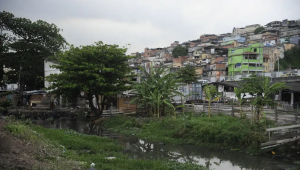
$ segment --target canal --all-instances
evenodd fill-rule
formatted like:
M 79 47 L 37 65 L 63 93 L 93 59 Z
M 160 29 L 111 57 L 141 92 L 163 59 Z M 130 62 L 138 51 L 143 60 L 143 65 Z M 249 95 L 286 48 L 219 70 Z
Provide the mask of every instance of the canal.
M 80 133 L 109 137 L 118 140 L 124 147 L 124 153 L 129 155 L 132 159 L 162 159 L 180 162 L 188 162 L 203 165 L 212 170 L 287 170 L 297 167 L 291 161 L 263 156 L 253 156 L 237 151 L 214 149 L 196 145 L 169 145 L 161 143 L 153 143 L 142 140 L 133 135 L 127 136 L 106 131 L 99 126 L 89 122 L 67 118 L 61 118 L 57 120 L 33 120 L 33 123 L 48 128 L 56 128 L 71 129 Z

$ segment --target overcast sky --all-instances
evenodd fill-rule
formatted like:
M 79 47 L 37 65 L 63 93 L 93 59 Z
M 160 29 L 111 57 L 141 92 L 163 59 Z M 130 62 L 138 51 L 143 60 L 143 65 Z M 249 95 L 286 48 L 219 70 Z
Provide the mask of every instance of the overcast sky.
M 30 19 L 33 21 L 40 19 L 55 24 L 63 30 L 62 34 L 70 44 L 77 46 L 82 45 L 89 45 L 97 41 L 102 41 L 108 44 L 116 44 L 123 46 L 130 43 L 128 53 L 135 52 L 143 52 L 145 47 L 153 48 L 169 46 L 172 42 L 177 41 L 182 42 L 199 38 L 201 34 L 218 34 L 232 32 L 233 27 L 243 27 L 247 25 L 256 24 L 266 25 L 269 21 L 288 19 L 300 19 L 300 0 L 179 0 L 77 0 L 0 0 L 0 11 L 7 11 L 12 13 L 16 16 Z

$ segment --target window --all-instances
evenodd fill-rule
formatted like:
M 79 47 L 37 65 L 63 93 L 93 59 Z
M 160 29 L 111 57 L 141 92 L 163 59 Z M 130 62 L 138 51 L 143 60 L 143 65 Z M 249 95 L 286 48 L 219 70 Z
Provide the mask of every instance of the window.
M 248 60 L 248 59 L 252 60 L 256 60 L 259 59 L 258 55 L 249 54 L 251 55 L 246 54 L 248 55 L 244 55 L 243 58 Z
M 257 52 L 257 48 L 254 48 L 254 52 Z
M 237 63 L 235 66 L 235 68 L 241 68 L 241 63 Z

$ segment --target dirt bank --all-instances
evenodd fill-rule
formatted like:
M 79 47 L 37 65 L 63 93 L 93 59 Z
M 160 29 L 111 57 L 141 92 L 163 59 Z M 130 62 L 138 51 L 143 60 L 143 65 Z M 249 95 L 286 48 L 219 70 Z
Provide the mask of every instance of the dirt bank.
M 0 160 L 0 169 L 31 169 L 35 168 L 38 169 L 42 169 L 39 167 L 45 166 L 45 163 L 41 161 L 37 160 L 37 157 L 41 157 L 45 156 L 45 153 L 44 153 L 40 150 L 24 140 L 18 138 L 12 135 L 12 134 L 5 130 L 5 124 L 6 126 L 5 120 L 1 119 L 0 120 L 0 155 L 1 153 Z
M 61 158 L 58 152 L 55 148 L 51 148 L 45 144 L 42 143 L 38 144 L 31 140 L 27 140 L 20 136 L 15 135 L 9 132 L 5 127 L 7 123 L 4 119 L 0 119 L 0 170 L 29 170 L 36 169 L 34 170 L 47 169 L 60 169 L 62 168 L 59 162 L 63 161 L 68 162 Z M 76 164 L 70 165 L 68 169 L 80 169 Z

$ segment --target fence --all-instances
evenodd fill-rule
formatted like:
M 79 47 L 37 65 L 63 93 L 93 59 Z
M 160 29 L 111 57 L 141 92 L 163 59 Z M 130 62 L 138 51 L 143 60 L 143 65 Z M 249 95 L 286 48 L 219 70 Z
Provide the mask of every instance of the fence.
M 266 130 L 268 137 L 268 141 L 264 143 L 261 144 L 263 150 L 264 149 L 275 147 L 282 144 L 298 140 L 300 139 L 300 125 L 291 125 L 289 126 L 283 126 L 279 127 L 271 128 L 266 129 Z
M 290 106 L 285 105 L 281 106 L 277 106 L 273 107 L 266 106 L 262 109 L 265 114 L 266 118 L 273 120 L 277 123 L 277 125 L 291 124 L 295 124 L 300 123 L 298 119 L 299 110 L 299 106 L 295 108 L 294 108 Z M 228 115 L 235 116 L 240 116 L 240 109 L 241 109 L 235 101 L 234 101 L 229 104 L 220 103 L 216 102 L 212 103 L 210 109 L 212 114 L 216 114 L 221 113 Z M 208 111 L 208 104 L 209 103 L 205 102 L 202 104 L 185 104 L 184 112 L 188 112 L 188 111 L 197 113 L 206 112 Z M 255 107 L 250 105 L 243 105 L 242 107 L 242 111 L 246 116 L 250 118 L 254 118 Z M 288 109 L 289 110 L 284 110 L 284 108 Z
M 204 77 L 201 79 L 208 80 L 209 82 L 213 82 L 230 81 L 238 81 L 242 79 L 240 78 L 246 78 L 253 74 L 240 74 L 238 75 L 217 76 Z M 272 78 L 280 77 L 282 75 L 288 73 L 296 73 L 300 75 L 300 70 L 292 70 L 290 71 L 286 71 L 272 72 L 256 73 L 257 76 L 264 76 Z

